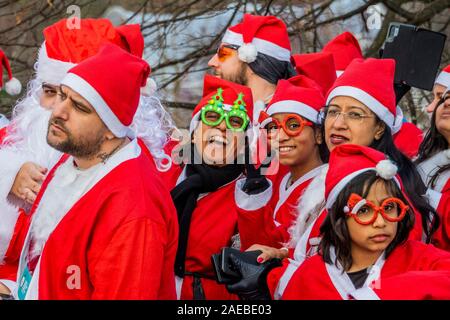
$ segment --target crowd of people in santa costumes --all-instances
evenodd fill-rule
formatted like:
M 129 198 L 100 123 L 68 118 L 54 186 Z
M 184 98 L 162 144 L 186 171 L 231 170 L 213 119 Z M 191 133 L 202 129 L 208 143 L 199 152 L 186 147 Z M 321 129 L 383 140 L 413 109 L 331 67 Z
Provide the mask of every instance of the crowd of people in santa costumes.
M 175 127 L 156 95 L 156 85 L 149 77 L 151 68 L 143 59 L 144 41 L 139 25 L 113 26 L 108 19 L 80 19 L 80 28 L 69 29 L 64 19 L 46 28 L 33 75 L 25 94 L 14 107 L 11 122 L 0 131 L 0 294 L 3 299 L 225 299 L 450 299 L 450 239 L 449 145 L 450 67 L 440 73 L 433 88 L 434 100 L 426 109 L 431 113 L 430 129 L 425 134 L 413 124 L 407 122 L 398 104 L 404 93 L 394 83 L 396 63 L 393 59 L 364 58 L 356 37 L 345 31 L 325 45 L 321 52 L 292 54 L 287 27 L 278 17 L 244 14 L 242 21 L 226 30 L 216 53 L 208 63 L 213 75 L 204 75 L 203 94 L 193 111 L 186 138 L 168 141 Z M 218 266 L 212 262 L 225 246 L 235 248 L 239 254 L 227 256 L 226 267 L 234 271 L 226 286 L 218 279 Z M 20 93 L 20 84 L 13 77 L 5 55 L 0 55 L 8 74 L 7 92 Z

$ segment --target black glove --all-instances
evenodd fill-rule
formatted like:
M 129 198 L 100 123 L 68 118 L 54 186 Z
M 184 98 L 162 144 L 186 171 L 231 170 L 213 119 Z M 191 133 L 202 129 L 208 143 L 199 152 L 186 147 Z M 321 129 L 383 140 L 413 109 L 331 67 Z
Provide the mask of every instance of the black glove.
M 394 87 L 396 98 L 396 104 L 398 104 L 403 97 L 411 88 L 412 87 L 406 84 L 402 84 L 394 83 Z
M 258 194 L 266 190 L 270 185 L 264 175 L 261 175 L 261 169 L 262 165 L 257 169 L 254 164 L 251 163 L 251 155 L 250 144 L 248 140 L 248 136 L 245 137 L 245 168 L 246 180 L 241 190 L 250 195 Z M 270 165 L 270 161 L 267 165 L 266 166 Z
M 241 280 L 233 284 L 227 284 L 227 290 L 231 293 L 236 294 L 243 300 L 271 300 L 270 292 L 266 281 L 267 275 L 273 268 L 281 266 L 281 260 L 277 259 L 272 259 L 262 264 L 257 263 L 256 258 L 254 262 L 246 261 L 231 253 L 229 257 L 230 262 L 233 266 L 242 276 Z M 245 251 L 242 255 L 246 255 Z
M 261 193 L 271 186 L 270 184 L 264 175 L 260 174 L 261 168 L 256 169 L 253 164 L 246 164 L 246 180 L 242 188 L 244 192 L 250 195 L 257 194 Z

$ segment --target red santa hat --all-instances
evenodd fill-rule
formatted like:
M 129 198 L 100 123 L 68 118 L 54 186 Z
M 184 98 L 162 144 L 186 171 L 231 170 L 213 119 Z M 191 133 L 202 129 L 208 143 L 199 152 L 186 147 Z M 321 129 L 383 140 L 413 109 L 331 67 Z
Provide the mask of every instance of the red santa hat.
M 402 125 L 403 115 L 400 108 L 396 106 L 396 101 L 394 87 L 395 59 L 381 59 L 369 58 L 365 60 L 361 59 L 354 59 L 344 73 L 335 82 L 328 94 L 326 104 L 328 105 L 334 97 L 341 96 L 349 96 L 356 99 L 365 105 L 390 127 L 392 135 L 399 131 Z
M 353 60 L 359 58 L 363 58 L 362 51 L 359 44 L 357 40 L 352 33 L 348 32 L 344 32 L 333 39 L 325 45 L 322 51 L 330 53 L 333 55 L 336 69 L 336 73 L 338 77 L 342 74 Z
M 258 52 L 272 57 L 282 61 L 290 62 L 291 56 L 291 48 L 287 28 L 283 21 L 274 16 L 261 16 L 245 14 L 242 22 L 227 29 L 222 41 L 224 43 L 239 46 L 238 53 L 239 59 L 244 62 L 249 63 L 256 61 Z
M 107 43 L 103 45 L 98 53 L 94 56 L 85 60 L 68 71 L 61 84 L 68 86 L 79 94 L 91 104 L 107 127 L 117 137 L 123 137 L 128 136 L 133 138 L 134 134 L 129 127 L 133 119 L 139 103 L 141 87 L 146 85 L 147 78 L 150 73 L 150 68 L 147 62 L 136 56 L 131 54 L 115 45 Z
M 98 52 L 102 44 L 107 43 L 112 43 L 117 45 L 123 49 L 138 57 L 142 57 L 144 45 L 143 37 L 138 24 L 126 25 L 116 27 L 107 19 L 80 19 L 80 28 L 69 29 L 68 19 L 63 19 L 58 22 L 44 29 L 44 41 L 39 52 L 37 64 L 37 77 L 40 81 L 58 85 L 69 70 L 77 64 L 94 55 Z
M 304 75 L 315 81 L 319 85 L 321 86 L 324 97 L 328 91 L 334 83 L 336 79 L 336 70 L 332 53 L 320 52 L 316 53 L 300 54 L 296 54 L 292 56 L 293 60 L 296 70 L 299 75 Z
M 435 82 L 435 84 L 439 84 L 447 88 L 450 88 L 450 65 L 448 65 L 448 66 L 444 68 L 436 79 Z
M 190 124 L 190 133 L 192 133 L 196 128 L 200 121 L 201 110 L 204 106 L 208 105 L 209 101 L 216 95 L 219 88 L 222 88 L 223 108 L 227 111 L 231 110 L 233 103 L 237 100 L 240 93 L 243 94 L 244 107 L 250 119 L 250 124 L 253 119 L 253 99 L 251 89 L 246 86 L 241 85 L 206 74 L 204 78 L 203 93 L 202 98 L 193 110 L 192 117 Z
M 22 88 L 21 84 L 18 79 L 13 77 L 9 61 L 5 53 L 0 49 L 0 90 L 3 86 L 3 70 L 2 66 L 5 68 L 8 74 L 8 80 L 5 84 L 5 91 L 10 95 L 17 95 L 20 93 Z
M 401 179 L 397 173 L 398 169 L 396 165 L 386 158 L 385 154 L 369 147 L 350 144 L 346 144 L 335 147 L 330 154 L 328 171 L 325 180 L 325 190 L 326 208 L 329 209 L 332 207 L 341 191 L 345 189 L 348 184 L 357 176 L 364 172 L 371 171 L 375 171 L 378 176 L 385 180 L 394 179 L 401 190 L 403 190 Z
M 399 150 L 411 159 L 412 159 L 418 155 L 420 145 L 423 140 L 423 134 L 422 130 L 412 123 L 408 122 L 404 122 L 401 127 L 400 131 L 393 136 L 394 143 Z
M 318 115 L 320 110 L 325 104 L 325 99 L 322 94 L 321 88 L 312 80 L 303 75 L 299 75 L 289 79 L 290 80 L 280 80 L 270 104 L 266 108 L 265 113 L 270 116 L 277 113 L 294 113 L 299 115 L 314 123 L 318 123 Z M 260 117 L 260 126 L 264 127 L 267 123 L 271 121 L 271 118 L 264 118 L 263 112 Z

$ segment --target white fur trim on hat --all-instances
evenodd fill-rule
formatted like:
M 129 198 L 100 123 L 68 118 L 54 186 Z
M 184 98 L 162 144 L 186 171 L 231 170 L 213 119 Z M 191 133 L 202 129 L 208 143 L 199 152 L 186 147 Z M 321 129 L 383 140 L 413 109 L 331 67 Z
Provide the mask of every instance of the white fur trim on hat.
M 396 111 L 396 116 L 395 123 L 392 127 L 391 130 L 391 134 L 393 135 L 397 133 L 401 130 L 403 123 L 403 119 L 404 117 L 402 109 L 397 104 Z
M 366 92 L 356 87 L 348 86 L 340 86 L 333 89 L 329 94 L 327 100 L 327 106 L 333 98 L 339 96 L 349 96 L 354 98 L 358 100 L 365 105 L 371 110 L 383 121 L 389 126 L 392 132 L 396 128 L 396 124 L 397 118 L 388 110 L 389 109 L 372 96 Z
M 270 105 L 266 112 L 270 115 L 277 113 L 293 113 L 298 114 L 303 117 L 317 124 L 318 118 L 318 112 L 313 108 L 301 102 L 294 100 L 283 100 L 285 101 L 280 101 Z
M 435 84 L 439 84 L 445 87 L 450 87 L 450 73 L 443 71 L 442 71 L 436 79 L 435 82 Z
M 70 69 L 77 64 L 62 61 L 54 59 L 48 57 L 46 49 L 45 42 L 41 46 L 38 56 L 37 65 L 37 70 L 36 74 L 37 78 L 40 82 L 44 82 L 55 85 L 59 85 Z
M 290 62 L 291 54 L 290 50 L 289 50 L 269 41 L 258 38 L 253 38 L 252 43 L 256 48 L 257 52 L 259 52 L 267 55 L 282 61 Z M 228 29 L 223 37 L 222 42 L 238 46 L 244 46 L 243 35 L 232 31 Z
M 130 134 L 131 130 L 127 126 L 123 125 L 117 117 L 98 92 L 85 80 L 77 75 L 72 73 L 68 73 L 61 83 L 62 84 L 66 85 L 75 91 L 88 101 L 96 111 L 101 119 L 113 134 L 118 138 L 122 138 Z
M 240 60 L 247 63 L 251 63 L 255 61 L 258 53 L 256 47 L 251 43 L 247 43 L 239 47 L 238 52 L 238 56 Z
M 397 173 L 398 169 L 396 165 L 394 164 L 389 160 L 381 160 L 376 166 L 377 175 L 386 180 L 392 179 Z
M 360 174 L 367 171 L 374 170 L 376 170 L 373 168 L 366 168 L 353 172 L 346 176 L 340 181 L 334 187 L 330 192 L 327 198 L 326 203 L 326 208 L 329 209 L 332 207 L 341 191 L 344 189 L 351 180 Z
M 13 96 L 16 95 L 20 94 L 21 90 L 22 90 L 22 86 L 20 82 L 17 78 L 12 77 L 9 81 L 6 82 L 5 86 L 5 90 L 8 94 Z
M 378 170 L 378 166 L 381 162 L 381 173 L 387 177 L 391 175 L 393 167 L 388 167 L 384 161 L 389 161 L 397 170 L 397 168 L 393 163 L 388 160 L 383 160 L 379 162 L 376 168 L 365 168 L 354 172 L 346 176 L 340 181 L 334 187 L 330 192 L 327 199 L 326 204 L 326 208 L 329 209 L 333 206 L 339 194 L 347 185 L 350 181 L 360 174 L 369 171 L 376 171 L 377 175 L 386 180 L 386 178 L 380 175 Z M 395 175 L 391 176 L 393 177 L 387 179 L 393 179 L 399 188 L 401 188 L 401 184 Z

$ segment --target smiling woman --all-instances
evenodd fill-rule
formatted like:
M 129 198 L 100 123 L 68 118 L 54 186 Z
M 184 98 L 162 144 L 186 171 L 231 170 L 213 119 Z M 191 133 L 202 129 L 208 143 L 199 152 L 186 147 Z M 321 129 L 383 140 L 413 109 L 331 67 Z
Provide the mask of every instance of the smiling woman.
M 308 214 L 297 212 L 296 207 L 301 200 L 301 196 L 314 178 L 322 172 L 323 164 L 319 150 L 322 139 L 318 125 L 318 113 L 325 101 L 320 88 L 314 81 L 304 76 L 297 76 L 288 80 L 280 80 L 272 100 L 260 117 L 260 127 L 266 132 L 271 150 L 275 150 L 280 164 L 285 166 L 289 169 L 288 173 L 278 179 L 272 179 L 272 186 L 266 190 L 262 189 L 258 193 L 245 191 L 243 181 L 239 181 L 236 188 L 235 197 L 239 210 L 239 224 L 241 241 L 245 247 L 256 244 L 280 248 L 289 241 L 290 236 L 289 231 L 297 217 Z M 261 227 L 255 229 L 256 225 Z
M 376 140 L 379 140 L 384 132 L 386 125 L 365 105 L 351 96 L 338 96 L 333 98 L 327 108 L 323 112 L 325 133 L 327 132 L 325 141 L 330 151 L 336 146 L 347 143 L 369 146 Z
M 194 109 L 190 127 L 190 138 L 182 149 L 185 162 L 178 167 L 173 166 L 166 175 L 166 179 L 177 183 L 171 186 L 171 194 L 178 213 L 180 229 L 179 240 L 175 264 L 178 299 L 236 299 L 237 297 L 228 293 L 224 287 L 216 283 L 210 257 L 226 246 L 239 246 L 238 236 L 237 210 L 233 197 L 236 181 L 244 171 L 244 164 L 236 160 L 244 151 L 244 138 L 252 120 L 253 104 L 252 94 L 249 88 L 206 74 L 204 81 L 203 97 Z

